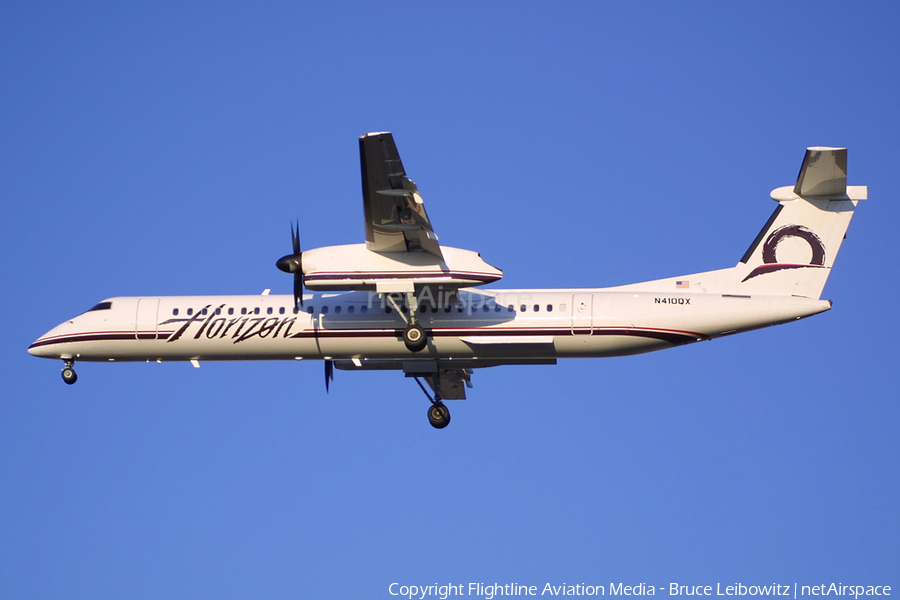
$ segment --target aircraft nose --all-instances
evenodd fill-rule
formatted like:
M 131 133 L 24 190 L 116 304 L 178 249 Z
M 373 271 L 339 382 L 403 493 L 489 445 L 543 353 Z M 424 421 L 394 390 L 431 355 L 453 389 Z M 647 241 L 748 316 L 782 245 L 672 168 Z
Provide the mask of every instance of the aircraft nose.
M 60 325 L 41 336 L 30 345 L 27 350 L 29 354 L 39 357 L 52 358 L 58 358 L 60 355 L 60 344 L 58 343 L 60 330 L 64 325 Z
M 43 336 L 39 338 L 32 343 L 27 350 L 29 354 L 39 357 L 44 357 L 48 356 L 48 344 L 45 343 L 43 338 L 47 336 Z

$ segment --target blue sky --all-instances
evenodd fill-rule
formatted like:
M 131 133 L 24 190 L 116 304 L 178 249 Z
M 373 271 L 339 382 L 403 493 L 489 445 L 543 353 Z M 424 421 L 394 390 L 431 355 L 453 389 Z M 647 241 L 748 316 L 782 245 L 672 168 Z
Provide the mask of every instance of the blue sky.
M 6 6 L 0 25 L 0 240 L 4 269 L 0 467 L 0 596 L 7 598 L 390 598 L 387 585 L 461 582 L 706 584 L 765 583 L 899 585 L 897 301 L 897 112 L 900 10 L 895 3 L 352 3 L 95 3 L 33 3 Z M 802 322 L 653 354 L 619 359 L 564 361 L 554 367 L 507 367 L 476 372 L 470 399 L 452 404 L 453 424 L 441 432 L 427 426 L 425 399 L 411 381 L 390 373 L 340 373 L 326 396 L 320 364 L 242 363 L 80 365 L 78 385 L 64 386 L 57 363 L 30 357 L 25 348 L 39 335 L 106 296 L 289 293 L 291 280 L 273 265 L 290 247 L 289 222 L 299 217 L 305 248 L 363 241 L 357 135 L 392 130 L 408 172 L 417 182 L 443 244 L 472 249 L 504 271 L 504 287 L 602 287 L 735 265 L 772 210 L 771 189 L 793 183 L 807 145 L 848 146 L 850 184 L 870 186 L 825 291 L 835 309 Z

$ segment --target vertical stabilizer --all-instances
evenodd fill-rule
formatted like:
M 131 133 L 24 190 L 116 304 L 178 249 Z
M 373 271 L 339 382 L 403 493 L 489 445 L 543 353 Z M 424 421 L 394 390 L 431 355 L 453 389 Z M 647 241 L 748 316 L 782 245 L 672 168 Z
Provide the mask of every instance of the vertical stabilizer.
M 867 197 L 866 186 L 846 186 L 847 150 L 843 148 L 812 147 L 807 150 L 796 184 L 772 190 L 772 198 L 780 204 L 735 269 L 735 278 L 731 285 L 737 293 L 787 295 L 820 298 L 858 201 Z

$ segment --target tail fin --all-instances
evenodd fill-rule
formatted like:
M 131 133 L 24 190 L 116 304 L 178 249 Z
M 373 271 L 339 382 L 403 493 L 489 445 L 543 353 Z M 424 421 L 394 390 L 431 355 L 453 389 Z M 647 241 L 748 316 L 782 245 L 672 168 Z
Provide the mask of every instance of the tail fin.
M 812 147 L 807 150 L 795 187 L 787 186 L 773 190 L 771 197 L 780 204 L 734 270 L 736 276 L 731 286 L 740 293 L 787 295 L 820 298 L 858 201 L 867 198 L 867 186 L 846 186 L 847 149 L 843 148 Z

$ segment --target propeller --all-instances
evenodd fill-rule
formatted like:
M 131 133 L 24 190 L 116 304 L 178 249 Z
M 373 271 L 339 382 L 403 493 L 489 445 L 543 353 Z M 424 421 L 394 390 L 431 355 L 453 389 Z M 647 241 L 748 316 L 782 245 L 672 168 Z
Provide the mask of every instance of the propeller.
M 325 360 L 325 381 L 326 393 L 330 392 L 329 391 L 330 383 L 334 377 L 334 366 L 332 360 Z
M 300 246 L 299 231 L 299 221 L 296 228 L 291 223 L 291 232 L 293 253 L 280 258 L 276 263 L 277 268 L 287 273 L 294 275 L 293 295 L 295 306 L 303 307 L 303 292 L 304 276 L 302 268 L 302 254 Z

